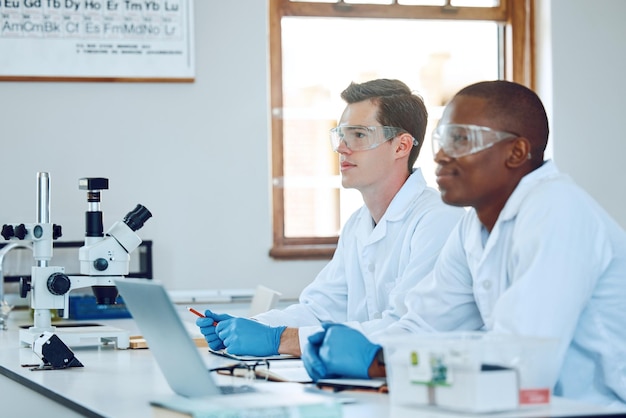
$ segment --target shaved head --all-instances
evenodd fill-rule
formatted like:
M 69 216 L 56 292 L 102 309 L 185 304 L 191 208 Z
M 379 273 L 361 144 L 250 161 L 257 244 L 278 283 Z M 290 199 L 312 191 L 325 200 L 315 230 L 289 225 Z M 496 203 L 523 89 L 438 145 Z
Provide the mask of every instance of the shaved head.
M 476 97 L 486 100 L 486 116 L 493 120 L 495 124 L 494 128 L 505 131 L 511 132 L 526 138 L 530 141 L 532 148 L 532 158 L 535 163 L 540 165 L 543 161 L 543 154 L 548 140 L 549 130 L 547 115 L 544 107 L 540 99 L 535 92 L 520 84 L 501 80 L 475 83 L 464 88 L 457 93 L 454 97 L 463 96 Z

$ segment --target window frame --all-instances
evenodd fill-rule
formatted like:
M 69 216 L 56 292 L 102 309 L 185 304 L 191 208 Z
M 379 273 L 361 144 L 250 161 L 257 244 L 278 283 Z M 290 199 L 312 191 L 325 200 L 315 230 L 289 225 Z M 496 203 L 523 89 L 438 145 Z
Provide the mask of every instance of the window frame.
M 283 17 L 297 16 L 308 17 L 338 17 L 397 19 L 460 20 L 487 20 L 503 23 L 502 38 L 502 73 L 505 79 L 523 84 L 532 89 L 535 83 L 534 58 L 534 20 L 533 0 L 501 0 L 500 5 L 495 7 L 456 7 L 450 5 L 450 0 L 443 6 L 400 5 L 394 0 L 392 4 L 385 5 L 373 4 L 348 4 L 340 0 L 335 3 L 295 2 L 288 0 L 269 0 L 269 41 L 270 85 L 272 197 L 273 244 L 269 256 L 276 259 L 330 259 L 334 253 L 339 237 L 285 237 L 284 189 L 281 180 L 284 175 L 283 121 L 281 21 Z

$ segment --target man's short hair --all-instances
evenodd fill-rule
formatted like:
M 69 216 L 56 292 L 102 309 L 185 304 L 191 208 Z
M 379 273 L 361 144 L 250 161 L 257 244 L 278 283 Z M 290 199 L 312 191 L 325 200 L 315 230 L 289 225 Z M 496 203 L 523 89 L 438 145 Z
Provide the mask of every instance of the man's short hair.
M 423 144 L 428 118 L 428 113 L 422 97 L 412 92 L 406 84 L 398 80 L 386 79 L 377 79 L 361 83 L 351 83 L 341 94 L 342 99 L 349 104 L 370 100 L 378 106 L 377 121 L 384 126 L 392 126 L 402 128 L 410 134 L 418 141 L 418 145 L 413 147 L 409 155 L 408 168 L 411 172 Z
M 542 162 L 549 135 L 549 125 L 547 115 L 541 100 L 534 91 L 518 83 L 500 80 L 475 83 L 468 86 L 459 91 L 454 97 L 465 96 L 481 98 L 487 101 L 486 116 L 492 119 L 497 126 L 492 127 L 497 129 L 515 133 L 528 139 L 531 144 L 531 152 L 534 158 Z

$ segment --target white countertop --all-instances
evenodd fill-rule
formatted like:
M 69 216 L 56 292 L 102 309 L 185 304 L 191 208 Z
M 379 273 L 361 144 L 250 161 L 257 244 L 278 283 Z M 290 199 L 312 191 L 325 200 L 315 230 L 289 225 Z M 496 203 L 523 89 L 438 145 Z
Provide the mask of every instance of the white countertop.
M 72 411 L 84 416 L 105 417 L 138 417 L 153 416 L 149 401 L 170 397 L 174 394 L 167 384 L 151 354 L 149 349 L 136 349 L 120 350 L 111 345 L 72 348 L 74 355 L 83 364 L 84 368 L 70 368 L 62 370 L 32 371 L 20 364 L 37 364 L 41 362 L 29 347 L 20 347 L 18 332 L 19 326 L 30 323 L 29 311 L 12 312 L 8 331 L 0 331 L 0 395 L 3 389 L 9 393 L 7 385 L 14 390 L 20 385 L 26 388 L 21 396 L 0 396 L 0 413 L 4 416 L 18 417 L 41 413 L 47 417 L 66 416 Z M 358 392 L 343 393 L 339 396 L 352 398 L 358 402 L 343 405 L 345 417 L 376 418 L 389 416 L 399 418 L 419 416 L 432 417 L 456 417 L 460 415 L 435 408 L 416 408 L 389 406 L 389 396 L 383 394 Z M 554 398 L 551 407 L 517 411 L 506 414 L 489 414 L 489 418 L 531 416 L 568 416 L 603 413 L 608 413 L 605 409 L 562 399 Z M 65 408 L 69 412 L 56 415 L 49 409 L 35 411 L 31 410 L 34 392 Z M 137 334 L 137 328 L 132 319 L 88 321 L 129 330 L 132 336 Z M 258 382 L 259 385 L 266 385 L 279 396 L 283 393 L 302 389 L 304 385 L 288 383 Z M 210 368 L 224 363 L 224 358 L 208 354 L 205 348 L 199 348 Z M 193 329 L 195 318 L 180 306 L 181 317 Z M 234 306 L 222 312 L 238 314 L 242 307 Z

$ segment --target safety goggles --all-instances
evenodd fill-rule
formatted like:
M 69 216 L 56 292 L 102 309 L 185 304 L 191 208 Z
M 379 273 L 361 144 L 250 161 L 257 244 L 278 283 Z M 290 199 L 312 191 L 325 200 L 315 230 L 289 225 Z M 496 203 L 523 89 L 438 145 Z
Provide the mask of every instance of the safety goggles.
M 349 125 L 342 125 L 330 130 L 330 138 L 332 149 L 337 152 L 341 142 L 344 142 L 347 148 L 352 151 L 358 151 L 374 149 L 383 143 L 392 139 L 401 133 L 407 132 L 404 129 L 396 127 L 384 126 L 371 126 Z M 413 138 L 413 144 L 417 145 L 418 141 Z
M 457 124 L 440 124 L 434 131 L 432 135 L 432 143 L 433 155 L 436 155 L 441 150 L 450 157 L 457 158 L 476 153 L 492 146 L 496 143 L 503 140 L 516 138 L 520 136 L 514 133 L 502 131 L 497 131 L 487 127 L 473 125 Z

